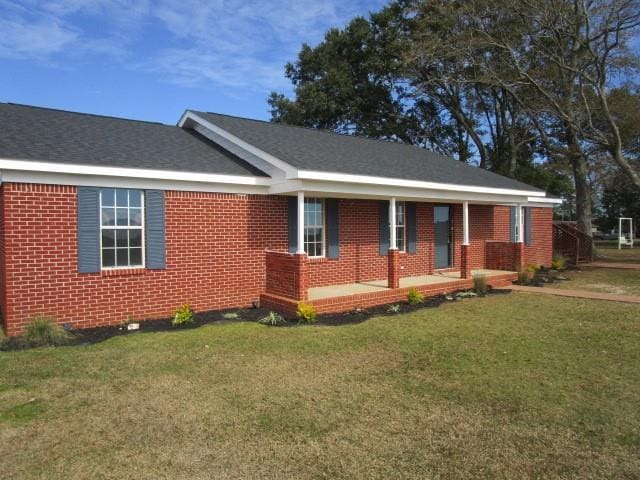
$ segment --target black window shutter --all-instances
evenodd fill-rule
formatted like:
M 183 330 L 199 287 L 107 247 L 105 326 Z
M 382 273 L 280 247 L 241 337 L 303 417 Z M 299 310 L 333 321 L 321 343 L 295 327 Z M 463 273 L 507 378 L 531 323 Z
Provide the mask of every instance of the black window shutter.
M 100 232 L 99 189 L 95 187 L 78 187 L 77 194 L 77 212 L 78 234 L 78 273 L 92 273 L 99 272 L 101 267 L 100 262 Z
M 513 206 L 511 207 L 510 208 L 510 241 L 512 242 L 516 242 L 516 208 L 518 208 Z
M 287 197 L 288 215 L 288 253 L 296 253 L 297 249 L 297 197 Z
M 379 222 L 380 238 L 379 249 L 380 255 L 385 256 L 388 254 L 390 239 L 389 208 L 389 201 L 381 201 L 379 208 Z
M 525 240 L 525 244 L 529 246 L 532 245 L 532 214 L 531 207 L 524 207 L 524 221 L 525 225 L 524 228 Z
M 416 202 L 406 202 L 406 208 L 407 250 L 408 254 L 415 254 L 417 251 L 417 237 Z
M 333 259 L 339 258 L 339 201 L 336 199 L 326 199 L 325 204 L 327 219 L 327 243 L 328 241 L 327 254 L 328 258 Z
M 145 225 L 146 247 L 146 267 L 149 269 L 162 269 L 166 268 L 165 249 L 165 212 L 164 191 L 158 190 L 145 190 Z

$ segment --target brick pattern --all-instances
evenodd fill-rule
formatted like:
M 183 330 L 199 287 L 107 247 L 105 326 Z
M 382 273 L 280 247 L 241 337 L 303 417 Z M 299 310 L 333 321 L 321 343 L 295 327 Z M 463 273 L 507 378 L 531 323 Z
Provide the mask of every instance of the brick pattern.
M 2 210 L 5 262 L 5 280 L 2 285 L 3 294 L 10 300 L 2 307 L 8 335 L 18 334 L 27 321 L 37 314 L 54 315 L 60 323 L 70 323 L 80 328 L 119 323 L 129 318 L 146 319 L 170 316 L 181 303 L 189 302 L 196 311 L 247 306 L 258 300 L 265 287 L 265 249 L 287 251 L 286 201 L 284 197 L 166 191 L 166 248 L 167 268 L 163 270 L 134 269 L 110 273 L 77 274 L 76 187 L 3 183 L 2 188 Z
M 0 301 L 8 335 L 18 334 L 26 322 L 36 315 L 53 315 L 61 323 L 69 323 L 79 328 L 119 323 L 131 318 L 142 320 L 170 316 L 179 305 L 189 302 L 196 311 L 249 306 L 267 290 L 266 266 L 270 251 L 287 252 L 287 217 L 285 197 L 271 196 L 167 191 L 166 196 L 166 270 L 129 269 L 89 274 L 77 274 L 77 255 L 76 188 L 71 186 L 4 183 L 0 188 Z M 306 288 L 388 278 L 389 257 L 379 255 L 379 202 L 368 200 L 340 199 L 340 258 L 336 260 L 296 258 L 299 274 L 291 289 L 283 285 L 270 287 L 275 299 L 289 295 L 305 298 Z M 485 267 L 486 240 L 509 240 L 509 208 L 473 204 L 470 208 L 470 227 L 469 268 Z M 417 254 L 398 253 L 399 276 L 428 274 L 433 272 L 433 203 L 417 203 Z M 548 265 L 552 255 L 551 209 L 533 209 L 534 245 L 525 249 L 525 261 Z M 462 206 L 454 205 L 453 213 L 454 270 L 459 269 L 462 235 Z
M 386 304 L 405 301 L 410 288 L 398 288 L 366 293 L 311 301 L 319 314 L 350 311 L 359 308 L 364 309 Z M 428 297 L 473 288 L 473 279 L 461 279 L 435 285 L 428 285 L 413 287 Z M 294 300 L 264 293 L 261 297 L 261 304 L 267 308 L 280 310 L 286 317 L 294 318 L 297 304 Z M 517 279 L 517 274 L 511 273 L 488 277 L 488 285 L 493 288 L 507 286 Z
M 471 278 L 471 274 L 470 255 L 469 256 L 470 250 L 470 246 L 462 244 L 461 247 L 461 257 L 460 261 L 461 265 L 460 270 L 461 274 L 461 278 L 466 279 Z
M 266 279 L 265 292 L 271 294 L 278 296 L 300 300 L 306 300 L 308 288 L 308 271 L 309 263 L 306 255 L 288 253 L 268 250 L 266 253 Z
M 388 253 L 388 288 L 399 288 L 400 278 L 400 255 L 398 249 L 391 249 Z
M 506 241 L 486 241 L 486 268 L 494 270 L 514 270 L 515 266 L 514 248 L 516 244 Z

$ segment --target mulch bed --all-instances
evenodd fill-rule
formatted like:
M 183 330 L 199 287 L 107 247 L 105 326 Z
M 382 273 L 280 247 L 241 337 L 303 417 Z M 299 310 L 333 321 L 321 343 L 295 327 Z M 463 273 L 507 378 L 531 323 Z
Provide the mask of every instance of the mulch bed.
M 74 345 L 78 346 L 95 344 L 114 337 L 149 332 L 162 332 L 194 329 L 209 324 L 220 324 L 244 322 L 257 322 L 269 314 L 269 310 L 261 308 L 250 308 L 246 309 L 235 309 L 194 313 L 192 323 L 175 327 L 171 325 L 172 318 L 140 321 L 138 330 L 128 330 L 127 324 L 104 326 L 70 331 L 74 337 L 64 345 Z M 375 316 L 391 316 L 405 313 L 409 313 L 428 308 L 436 308 L 445 303 L 449 303 L 462 300 L 455 296 L 457 292 L 446 295 L 441 295 L 427 298 L 422 304 L 411 305 L 406 302 L 400 302 L 393 304 L 398 306 L 397 311 L 389 311 L 390 305 L 383 305 L 366 309 L 357 309 L 349 312 L 318 315 L 313 325 L 337 326 L 361 323 Z M 22 350 L 42 346 L 30 343 L 21 337 L 10 337 L 0 342 L 0 351 Z M 288 319 L 284 322 L 274 327 L 301 327 L 307 325 L 301 323 L 294 319 Z M 512 293 L 509 289 L 491 290 L 485 295 L 500 295 Z

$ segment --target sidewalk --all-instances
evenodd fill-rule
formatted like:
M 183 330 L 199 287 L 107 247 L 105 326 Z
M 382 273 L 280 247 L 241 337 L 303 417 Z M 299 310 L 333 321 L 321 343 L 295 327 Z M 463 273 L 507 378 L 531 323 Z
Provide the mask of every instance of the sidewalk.
M 543 294 L 561 296 L 575 298 L 579 298 L 611 301 L 640 304 L 640 296 L 632 295 L 620 295 L 604 293 L 592 292 L 581 290 L 575 290 L 561 289 L 546 287 L 535 287 L 516 285 L 510 285 L 512 286 L 497 288 L 497 289 L 518 291 L 518 292 Z

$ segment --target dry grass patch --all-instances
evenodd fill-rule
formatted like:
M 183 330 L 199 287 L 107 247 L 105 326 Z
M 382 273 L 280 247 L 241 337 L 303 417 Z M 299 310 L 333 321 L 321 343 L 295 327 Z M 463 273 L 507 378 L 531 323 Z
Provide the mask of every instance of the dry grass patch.
M 579 271 L 567 271 L 562 274 L 570 280 L 557 282 L 552 285 L 553 288 L 583 290 L 604 293 L 608 293 L 620 295 L 640 295 L 640 271 L 634 270 L 599 268 L 590 268 L 586 267 Z
M 269 328 L 253 324 L 211 325 L 194 330 L 120 337 L 90 347 L 63 347 L 0 354 L 0 470 L 5 478 L 464 478 L 632 478 L 640 469 L 640 365 L 638 307 L 533 295 L 514 295 L 470 300 L 405 315 L 373 319 L 362 324 L 338 327 Z M 10 411 L 31 404 L 38 405 L 18 418 Z
M 617 241 L 596 241 L 595 245 L 597 256 L 597 260 L 609 262 L 634 263 L 640 263 L 640 241 L 636 240 L 635 248 L 623 247 L 622 249 L 618 249 Z

